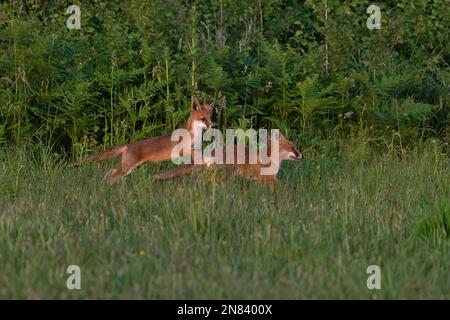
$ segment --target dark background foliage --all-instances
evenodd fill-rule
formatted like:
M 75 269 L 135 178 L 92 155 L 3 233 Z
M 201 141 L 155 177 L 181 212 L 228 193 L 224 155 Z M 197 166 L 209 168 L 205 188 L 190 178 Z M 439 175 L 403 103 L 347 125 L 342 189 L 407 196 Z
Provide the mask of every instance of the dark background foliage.
M 290 0 L 147 0 L 73 1 L 13 0 L 0 3 L 0 145 L 25 145 L 39 141 L 77 156 L 97 147 L 120 144 L 170 131 L 185 122 L 193 95 L 205 100 L 227 96 L 227 106 L 216 110 L 215 119 L 221 127 L 260 128 L 281 128 L 305 148 L 337 150 L 342 141 L 356 140 L 376 148 L 392 148 L 402 151 L 429 138 L 438 139 L 444 144 L 450 140 L 449 46 L 450 6 L 447 0 L 379 1 L 382 17 L 380 30 L 369 30 L 366 26 L 368 1 Z M 68 30 L 66 9 L 72 3 L 81 7 L 81 30 Z

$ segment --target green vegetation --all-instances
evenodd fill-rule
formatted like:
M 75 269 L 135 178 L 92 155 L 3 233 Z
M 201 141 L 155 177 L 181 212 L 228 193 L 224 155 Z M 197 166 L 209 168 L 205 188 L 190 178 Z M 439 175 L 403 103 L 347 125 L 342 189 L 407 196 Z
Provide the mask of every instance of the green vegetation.
M 450 7 L 445 0 L 402 0 L 379 3 L 382 15 L 381 30 L 367 30 L 367 3 L 359 1 L 315 0 L 108 0 L 73 1 L 81 7 L 81 30 L 69 30 L 66 26 L 68 1 L 14 0 L 0 4 L 0 298 L 450 298 L 450 197 L 448 146 L 450 139 Z M 216 109 L 213 117 L 220 128 L 279 128 L 304 152 L 305 162 L 283 164 L 279 185 L 269 189 L 235 177 L 222 181 L 212 172 L 159 184 L 150 177 L 171 164 L 151 164 L 138 169 L 114 187 L 105 186 L 103 176 L 107 166 L 90 165 L 77 169 L 68 167 L 68 163 L 94 151 L 171 131 L 186 120 L 192 96 L 206 100 L 227 96 L 227 107 Z M 82 291 L 67 291 L 65 270 L 70 263 L 82 267 Z M 382 290 L 368 290 L 366 268 L 373 263 L 382 267 Z
M 0 227 L 0 298 L 288 298 L 450 298 L 450 265 L 449 164 L 436 145 L 432 144 L 423 151 L 412 151 L 403 161 L 392 155 L 365 155 L 359 158 L 353 153 L 333 159 L 315 157 L 302 164 L 291 162 L 283 164 L 279 186 L 267 188 L 239 178 L 217 180 L 213 171 L 196 178 L 190 177 L 164 183 L 152 181 L 151 175 L 161 170 L 161 166 L 142 166 L 114 187 L 105 187 L 102 169 L 95 165 L 79 169 L 67 168 L 65 161 L 38 148 L 19 154 L 4 154 L 0 169 L 0 209 L 2 216 Z M 66 267 L 72 264 L 80 265 L 82 275 L 81 291 L 66 290 Z M 368 290 L 366 268 L 373 263 L 381 267 L 381 290 Z
M 66 26 L 66 1 L 16 0 L 0 4 L 0 143 L 21 145 L 41 141 L 76 158 L 102 146 L 115 145 L 170 131 L 185 121 L 192 96 L 207 97 L 228 96 L 227 108 L 218 110 L 216 116 L 219 127 L 275 127 L 287 131 L 304 146 L 319 147 L 331 137 L 367 137 L 376 148 L 394 145 L 403 151 L 421 139 L 432 137 L 449 142 L 450 24 L 450 7 L 442 0 L 400 0 L 388 4 L 380 3 L 382 17 L 380 30 L 369 30 L 366 25 L 367 4 L 361 1 L 309 0 L 303 2 L 296 0 L 197 0 L 136 0 L 84 1 L 81 5 L 81 30 L 69 30 Z

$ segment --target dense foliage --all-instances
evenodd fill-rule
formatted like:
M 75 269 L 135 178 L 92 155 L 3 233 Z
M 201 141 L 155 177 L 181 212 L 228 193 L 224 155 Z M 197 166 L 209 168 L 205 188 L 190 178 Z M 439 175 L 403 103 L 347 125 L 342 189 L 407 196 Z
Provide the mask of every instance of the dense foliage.
M 0 3 L 0 145 L 24 145 L 38 141 L 70 151 L 76 156 L 99 145 L 118 144 L 166 132 L 180 125 L 186 119 L 192 95 L 208 99 L 227 96 L 227 107 L 217 109 L 216 119 L 221 127 L 279 127 L 307 147 L 325 147 L 335 151 L 338 141 L 349 139 L 382 148 L 391 147 L 400 151 L 431 137 L 445 142 L 450 140 L 450 46 L 449 42 L 450 6 L 447 0 L 404 0 L 379 2 L 382 16 L 380 30 L 369 30 L 366 25 L 368 1 L 309 0 L 144 0 L 76 1 L 13 0 Z M 81 7 L 81 30 L 71 30 L 66 27 L 66 9 L 72 3 Z

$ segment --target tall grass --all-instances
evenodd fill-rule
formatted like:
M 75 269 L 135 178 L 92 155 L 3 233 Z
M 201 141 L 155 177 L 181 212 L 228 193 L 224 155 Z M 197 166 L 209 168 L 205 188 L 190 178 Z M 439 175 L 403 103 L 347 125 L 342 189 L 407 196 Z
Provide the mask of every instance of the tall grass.
M 0 288 L 1 298 L 449 298 L 449 165 L 448 160 L 450 87 L 448 31 L 450 8 L 444 1 L 425 2 L 404 0 L 379 4 L 382 11 L 382 29 L 375 31 L 365 28 L 366 4 L 358 0 L 258 1 L 248 0 L 194 1 L 136 0 L 82 1 L 82 30 L 65 29 L 65 1 L 18 0 L 0 3 Z M 125 143 L 172 131 L 186 120 L 192 96 L 208 100 L 226 95 L 227 106 L 215 110 L 214 119 L 220 128 L 279 128 L 302 148 L 307 160 L 302 164 L 284 163 L 278 187 L 268 188 L 215 172 L 161 184 L 151 179 L 152 174 L 166 168 L 168 164 L 142 166 L 113 188 L 105 186 L 103 176 L 107 168 L 94 164 L 78 170 L 67 166 L 68 161 L 107 146 Z M 67 265 L 78 264 L 82 271 L 82 291 L 69 291 L 65 286 Z M 378 264 L 382 271 L 382 289 L 374 292 L 366 289 L 367 265 Z
M 103 175 L 106 169 L 95 164 L 78 169 L 68 168 L 64 159 L 41 148 L 21 152 L 13 149 L 2 153 L 0 168 L 0 209 L 2 213 L 0 227 L 0 297 L 5 298 L 296 298 L 427 298 L 450 299 L 449 274 L 450 262 L 449 205 L 449 163 L 435 143 L 407 153 L 401 160 L 396 154 L 355 153 L 353 145 L 335 159 L 307 154 L 305 163 L 283 163 L 279 185 L 270 189 L 233 176 L 224 180 L 214 172 L 165 183 L 153 181 L 151 176 L 167 165 L 150 165 L 141 167 L 113 188 L 104 185 Z M 80 266 L 82 274 L 82 290 L 72 292 L 66 288 L 66 267 L 72 264 Z M 366 268 L 373 264 L 380 265 L 382 290 L 368 290 Z

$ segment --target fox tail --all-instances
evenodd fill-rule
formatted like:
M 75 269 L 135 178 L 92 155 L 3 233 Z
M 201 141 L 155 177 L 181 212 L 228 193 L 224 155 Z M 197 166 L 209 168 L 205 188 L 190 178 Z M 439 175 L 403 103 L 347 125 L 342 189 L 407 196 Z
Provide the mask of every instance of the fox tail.
M 125 146 L 119 146 L 121 147 L 116 147 L 108 149 L 100 153 L 89 156 L 77 162 L 72 163 L 71 166 L 73 167 L 77 167 L 82 165 L 86 163 L 87 162 L 94 161 L 101 162 L 109 160 L 119 156 L 120 155 L 124 152 L 125 152 L 127 147 Z

